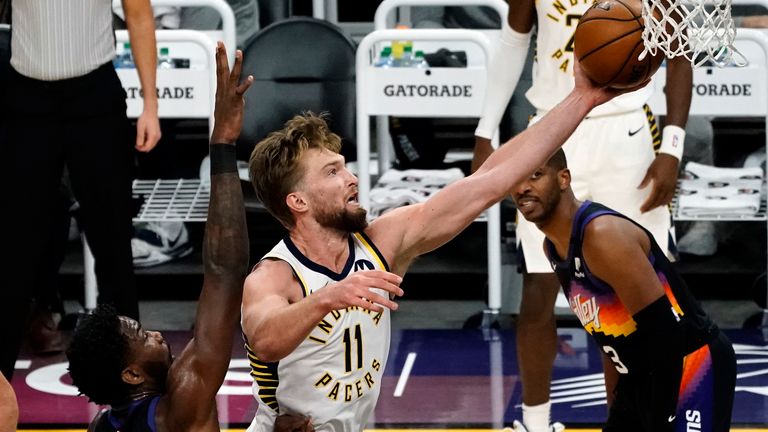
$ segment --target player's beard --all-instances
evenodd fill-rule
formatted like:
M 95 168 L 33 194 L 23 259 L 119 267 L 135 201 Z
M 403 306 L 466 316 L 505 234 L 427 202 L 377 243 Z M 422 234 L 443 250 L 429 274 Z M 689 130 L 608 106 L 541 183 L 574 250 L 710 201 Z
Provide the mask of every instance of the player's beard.
M 359 232 L 364 230 L 368 226 L 367 217 L 367 211 L 361 207 L 351 211 L 344 208 L 336 211 L 323 209 L 317 215 L 317 222 L 322 226 L 344 232 Z
M 548 194 L 537 197 L 537 204 L 539 208 L 538 210 L 530 213 L 524 213 L 525 219 L 532 223 L 537 224 L 544 223 L 549 220 L 554 213 L 557 206 L 561 198 L 561 194 L 559 190 L 553 191 Z

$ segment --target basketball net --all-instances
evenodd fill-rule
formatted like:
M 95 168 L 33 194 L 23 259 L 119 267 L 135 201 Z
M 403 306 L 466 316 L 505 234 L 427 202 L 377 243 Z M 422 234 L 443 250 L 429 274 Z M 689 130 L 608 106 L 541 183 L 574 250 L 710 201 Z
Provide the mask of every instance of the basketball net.
M 646 24 L 642 36 L 646 47 L 640 56 L 641 60 L 647 54 L 656 55 L 658 50 L 668 58 L 684 56 L 696 67 L 706 64 L 713 64 L 719 67 L 730 66 L 747 66 L 747 60 L 733 45 L 737 33 L 731 14 L 731 0 L 643 0 L 642 15 Z

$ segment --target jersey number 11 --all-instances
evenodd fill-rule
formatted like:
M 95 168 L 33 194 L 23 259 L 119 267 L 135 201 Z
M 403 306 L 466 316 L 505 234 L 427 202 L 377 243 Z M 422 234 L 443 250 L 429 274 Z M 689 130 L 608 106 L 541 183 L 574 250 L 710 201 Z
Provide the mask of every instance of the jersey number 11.
M 350 328 L 345 328 L 343 338 L 345 358 L 345 372 L 352 372 L 352 350 L 353 348 Z M 357 369 L 361 369 L 363 366 L 363 358 L 362 333 L 360 323 L 354 326 L 354 336 L 356 348 L 357 360 Z

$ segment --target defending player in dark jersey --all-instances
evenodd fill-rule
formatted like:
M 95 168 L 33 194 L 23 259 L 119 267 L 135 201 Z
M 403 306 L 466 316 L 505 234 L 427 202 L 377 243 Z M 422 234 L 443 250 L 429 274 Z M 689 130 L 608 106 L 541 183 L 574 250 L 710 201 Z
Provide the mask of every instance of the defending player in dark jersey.
M 100 412 L 90 425 L 89 431 L 157 432 L 174 431 L 219 431 L 215 397 L 223 381 L 229 365 L 234 333 L 238 325 L 243 284 L 248 264 L 248 241 L 242 193 L 235 160 L 235 142 L 241 129 L 245 92 L 254 80 L 251 76 L 241 83 L 242 52 L 237 52 L 234 68 L 230 73 L 224 46 L 220 42 L 217 47 L 217 83 L 214 130 L 211 139 L 211 194 L 203 248 L 204 281 L 199 301 L 193 338 L 174 362 L 169 346 L 158 332 L 145 331 L 135 320 L 116 315 L 113 310 L 100 308 L 79 322 L 67 353 L 72 380 L 82 394 L 98 404 L 110 405 L 111 409 Z
M 558 151 L 547 163 L 513 190 L 515 202 L 526 219 L 534 223 L 546 234 L 545 251 L 561 283 L 571 307 L 586 330 L 596 339 L 603 353 L 610 416 L 603 431 L 639 432 L 688 431 L 725 432 L 729 430 L 735 382 L 735 357 L 732 345 L 703 311 L 648 231 L 630 219 L 600 204 L 576 201 L 570 186 L 570 176 L 563 151 Z

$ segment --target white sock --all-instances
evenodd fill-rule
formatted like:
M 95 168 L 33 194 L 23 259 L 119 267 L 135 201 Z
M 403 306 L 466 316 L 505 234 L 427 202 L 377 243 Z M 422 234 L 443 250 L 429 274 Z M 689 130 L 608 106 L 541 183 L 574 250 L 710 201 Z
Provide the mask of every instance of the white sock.
M 533 406 L 529 406 L 525 404 L 522 405 L 523 415 L 523 422 L 528 431 L 529 432 L 548 432 L 549 428 L 551 403 L 548 401 L 545 403 Z

